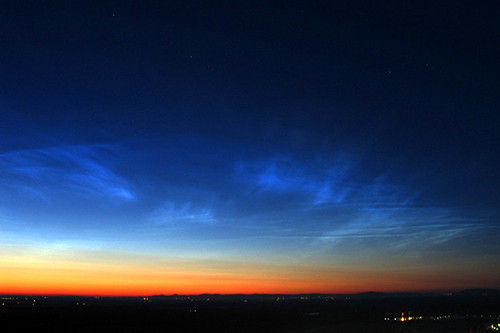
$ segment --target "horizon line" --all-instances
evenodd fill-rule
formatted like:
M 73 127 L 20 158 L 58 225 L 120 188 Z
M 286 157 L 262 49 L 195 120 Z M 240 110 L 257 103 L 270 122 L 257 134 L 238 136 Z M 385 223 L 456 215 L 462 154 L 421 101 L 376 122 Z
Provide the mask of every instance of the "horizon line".
M 26 296 L 43 297 L 78 297 L 109 298 L 131 298 L 154 297 L 196 297 L 208 295 L 211 296 L 294 296 L 317 295 L 332 296 L 330 295 L 343 296 L 347 296 L 367 294 L 387 294 L 391 295 L 402 294 L 431 294 L 450 295 L 460 293 L 467 291 L 480 291 L 500 292 L 500 289 L 492 288 L 469 288 L 460 290 L 448 291 L 443 290 L 439 291 L 432 290 L 426 291 L 375 291 L 371 290 L 367 291 L 350 293 L 325 293 L 321 292 L 299 293 L 226 293 L 228 294 L 220 293 L 181 294 L 173 293 L 175 294 L 144 294 L 122 295 L 89 294 L 39 293 L 0 293 L 0 297 L 9 296 L 28 297 Z

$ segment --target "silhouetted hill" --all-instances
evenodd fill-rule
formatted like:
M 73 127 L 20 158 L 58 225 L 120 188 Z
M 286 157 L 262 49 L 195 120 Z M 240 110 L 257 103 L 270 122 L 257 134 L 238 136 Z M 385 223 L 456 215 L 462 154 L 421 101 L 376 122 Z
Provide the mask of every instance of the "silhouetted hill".
M 390 296 L 390 294 L 378 292 L 365 292 L 361 293 L 352 295 L 350 296 L 354 298 L 367 299 L 384 298 Z
M 500 296 L 500 290 L 494 289 L 475 288 L 477 289 L 471 289 L 465 290 L 455 293 L 455 295 L 468 296 Z

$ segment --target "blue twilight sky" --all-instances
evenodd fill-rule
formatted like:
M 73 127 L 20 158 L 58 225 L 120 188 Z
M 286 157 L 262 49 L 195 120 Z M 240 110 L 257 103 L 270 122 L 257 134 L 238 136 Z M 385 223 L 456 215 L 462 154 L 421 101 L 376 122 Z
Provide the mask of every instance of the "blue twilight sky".
M 443 281 L 402 286 L 406 289 L 481 287 L 500 287 L 500 210 L 500 64 L 500 8 L 495 1 L 473 2 L 439 1 L 407 2 L 333 1 L 15 1 L 1 6 L 0 17 L 0 251 L 4 258 L 68 257 L 71 262 L 117 261 L 134 268 L 139 254 L 148 268 L 169 257 L 169 269 L 175 270 L 177 261 L 192 260 L 197 269 L 233 274 L 243 265 L 281 267 L 293 277 L 296 270 L 312 271 L 319 267 L 365 276 L 381 271 L 401 273 L 421 271 L 426 281 L 442 275 Z M 332 292 L 352 289 L 331 285 L 320 290 Z M 366 290 L 385 288 L 366 284 Z M 11 268 L 8 260 L 0 269 Z M 304 277 L 304 291 L 310 281 Z

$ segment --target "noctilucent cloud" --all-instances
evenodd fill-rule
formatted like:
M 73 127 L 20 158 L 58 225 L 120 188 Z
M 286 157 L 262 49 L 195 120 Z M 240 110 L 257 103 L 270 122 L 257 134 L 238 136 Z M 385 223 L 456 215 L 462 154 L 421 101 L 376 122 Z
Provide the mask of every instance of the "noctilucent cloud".
M 305 1 L 181 1 L 38 2 L 18 1 L 3 5 L 1 17 L 0 58 L 0 294 L 149 295 L 153 294 L 248 293 L 345 293 L 369 291 L 451 291 L 470 288 L 500 288 L 500 122 L 499 7 L 491 3 L 463 5 L 452 1 L 388 4 L 367 1 L 339 4 Z

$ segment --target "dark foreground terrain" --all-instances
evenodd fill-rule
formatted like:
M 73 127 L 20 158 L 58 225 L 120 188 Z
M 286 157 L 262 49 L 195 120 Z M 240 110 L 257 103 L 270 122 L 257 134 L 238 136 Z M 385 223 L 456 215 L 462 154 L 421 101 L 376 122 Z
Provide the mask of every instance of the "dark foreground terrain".
M 339 332 L 493 332 L 498 326 L 500 311 L 500 294 L 496 291 L 484 291 L 477 290 L 448 295 L 426 294 L 388 294 L 370 293 L 354 295 L 239 295 L 157 296 L 134 298 L 81 297 L 73 296 L 58 297 L 32 296 L 2 296 L 0 312 L 0 327 L 9 328 L 10 332 L 20 331 L 77 332 L 305 332 L 310 333 Z

